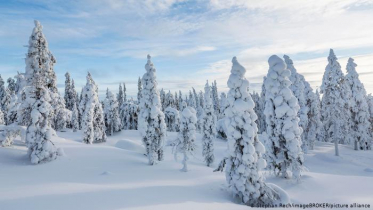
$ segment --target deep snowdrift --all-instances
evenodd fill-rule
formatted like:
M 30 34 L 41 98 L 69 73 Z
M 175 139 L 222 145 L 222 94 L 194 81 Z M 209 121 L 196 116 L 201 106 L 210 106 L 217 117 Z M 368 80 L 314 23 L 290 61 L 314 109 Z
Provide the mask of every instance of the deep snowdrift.
M 65 156 L 46 164 L 32 165 L 26 155 L 26 149 L 18 139 L 11 148 L 0 148 L 0 209 L 13 210 L 40 210 L 44 209 L 63 210 L 81 210 L 142 209 L 241 209 L 248 209 L 248 207 L 238 204 L 225 189 L 226 182 L 224 173 L 212 172 L 223 156 L 226 146 L 226 142 L 222 140 L 215 140 L 215 151 L 216 161 L 213 167 L 209 168 L 205 166 L 201 152 L 201 136 L 197 134 L 197 141 L 198 149 L 195 157 L 191 157 L 188 166 L 190 171 L 181 173 L 182 164 L 175 161 L 171 153 L 172 147 L 165 147 L 165 160 L 154 166 L 148 166 L 138 131 L 123 131 L 108 138 L 108 143 L 89 145 L 81 143 L 81 133 L 74 133 L 70 132 L 57 133 L 61 137 L 53 137 L 54 142 L 65 151 Z M 267 175 L 267 182 L 276 184 L 286 190 L 293 202 L 307 204 L 311 202 L 348 204 L 353 203 L 368 203 L 373 204 L 372 194 L 373 184 L 373 151 L 355 151 L 350 147 L 340 146 L 340 157 L 335 157 L 333 144 L 325 143 L 316 143 L 315 150 L 305 155 L 305 163 L 310 171 L 305 173 L 302 177 L 302 183 L 296 183 L 291 180 L 285 180 Z M 176 139 L 176 133 L 168 133 L 167 140 Z

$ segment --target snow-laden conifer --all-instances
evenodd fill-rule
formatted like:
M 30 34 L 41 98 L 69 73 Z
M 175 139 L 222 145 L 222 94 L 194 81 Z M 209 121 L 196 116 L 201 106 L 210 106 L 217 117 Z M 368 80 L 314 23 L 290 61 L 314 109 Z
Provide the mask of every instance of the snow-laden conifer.
M 136 103 L 131 99 L 129 100 L 128 100 L 122 105 L 121 112 L 121 117 L 123 129 L 128 130 L 134 130 L 138 129 L 138 121 L 139 109 L 139 105 Z
M 352 130 L 351 130 L 354 140 L 355 150 L 359 149 L 364 150 L 371 149 L 371 135 L 369 134 L 370 124 L 369 120 L 370 118 L 370 114 L 368 104 L 366 100 L 366 91 L 363 84 L 361 82 L 358 74 L 356 70 L 357 65 L 354 63 L 354 59 L 349 58 L 347 66 L 347 70 L 346 81 L 350 88 L 352 92 L 351 105 L 351 112 Z
M 260 156 L 265 152 L 265 148 L 262 143 L 258 140 L 257 131 L 257 126 L 255 122 L 257 117 L 253 109 L 255 105 L 248 91 L 249 83 L 244 76 L 246 71 L 244 67 L 238 63 L 236 56 L 232 60 L 232 67 L 231 74 L 228 80 L 229 91 L 227 96 L 228 106 L 225 110 L 225 115 L 228 122 L 227 132 L 228 144 L 228 156 L 224 159 L 219 167 L 221 169 L 225 162 L 226 170 L 226 179 L 228 183 L 229 190 L 244 203 L 251 206 L 266 205 L 274 204 L 279 198 L 275 192 L 264 183 L 260 170 L 266 167 L 266 161 Z
M 147 62 L 145 66 L 146 72 L 142 78 L 142 84 L 143 88 L 141 94 L 140 106 L 139 125 L 139 130 L 142 137 L 143 143 L 145 146 L 148 159 L 150 165 L 154 165 L 157 159 L 159 161 L 163 160 L 163 153 L 164 141 L 166 134 L 166 125 L 164 119 L 164 114 L 162 111 L 162 107 L 159 92 L 157 89 L 156 70 L 151 60 L 150 54 L 147 57 Z
M 183 107 L 181 112 L 180 110 L 180 131 L 179 131 L 177 139 L 175 143 L 174 148 L 175 159 L 177 159 L 177 154 L 182 152 L 183 156 L 183 162 L 182 160 L 183 166 L 182 171 L 187 172 L 188 168 L 187 163 L 189 159 L 189 155 L 193 155 L 195 151 L 196 147 L 195 140 L 196 142 L 196 128 L 195 126 L 197 122 L 196 113 L 195 109 L 192 107 L 186 106 L 188 105 L 184 102 L 183 101 L 182 107 Z
M 79 126 L 78 111 L 76 104 L 73 105 L 72 117 L 71 122 L 71 126 L 73 130 L 73 132 L 77 132 L 75 131 L 79 130 Z
M 81 110 L 82 116 L 82 127 L 84 134 L 83 138 L 83 142 L 89 144 L 102 142 L 106 142 L 106 136 L 105 129 L 106 131 L 104 120 L 104 116 L 101 105 L 98 98 L 98 89 L 89 72 L 87 78 L 87 84 L 83 87 L 81 96 L 82 98 L 79 105 L 79 109 Z
M 65 103 L 66 108 L 72 111 L 75 103 L 75 93 L 72 87 L 70 75 L 68 72 L 65 75 L 65 93 L 64 97 Z
M 114 132 L 117 132 L 121 130 L 122 126 L 119 113 L 119 108 L 117 100 L 112 92 L 108 89 L 107 90 L 106 97 L 104 103 L 104 113 L 105 117 L 106 133 L 112 136 Z
M 142 81 L 140 77 L 138 79 L 138 89 L 137 98 L 137 102 L 140 103 L 141 96 L 142 90 L 142 84 L 141 83 Z
M 287 68 L 286 63 L 275 54 L 268 59 L 269 69 L 264 85 L 266 90 L 265 97 L 265 108 L 264 113 L 266 117 L 266 133 L 268 136 L 266 156 L 269 168 L 279 175 L 285 178 L 293 177 L 299 181 L 304 162 L 301 146 L 302 143 L 301 138 L 302 129 L 299 125 L 299 119 L 296 114 L 299 110 L 298 100 L 290 89 L 291 82 L 289 79 L 291 72 Z
M 328 58 L 328 64 L 326 67 L 321 87 L 322 99 L 322 110 L 321 115 L 323 124 L 323 128 L 326 141 L 334 142 L 335 146 L 335 153 L 337 156 L 339 155 L 338 144 L 344 142 L 348 143 L 350 134 L 350 125 L 349 121 L 350 117 L 349 103 L 343 94 L 350 95 L 347 91 L 351 91 L 344 89 L 346 82 L 339 63 L 338 62 L 333 50 L 331 48 Z
M 350 121 L 351 117 L 350 112 L 350 102 L 348 101 L 348 97 L 351 97 L 351 93 L 350 88 L 346 89 L 346 84 L 345 78 L 332 48 L 328 57 L 328 64 L 326 67 L 322 82 L 321 88 L 322 98 L 322 105 L 321 116 L 323 124 L 323 131 L 325 140 L 330 142 L 334 142 L 335 146 L 335 153 L 338 157 L 339 154 L 338 145 L 340 143 L 349 143 L 350 137 Z
M 308 123 L 308 109 L 307 105 L 304 80 L 303 76 L 298 73 L 294 66 L 293 62 L 288 55 L 284 55 L 284 59 L 288 69 L 291 71 L 291 75 L 290 75 L 289 79 L 291 82 L 290 88 L 297 99 L 300 108 L 297 114 L 300 120 L 299 125 L 302 129 L 304 131 L 306 130 Z M 301 136 L 302 142 L 302 148 L 304 152 L 307 152 L 309 145 L 309 143 L 306 137 L 307 137 L 303 131 Z
M 215 80 L 212 85 L 211 87 L 212 91 L 212 95 L 214 108 L 215 112 L 215 116 L 219 116 L 220 114 L 220 110 L 219 97 L 218 93 L 217 84 L 216 80 Z
M 165 122 L 167 126 L 167 130 L 171 132 L 178 132 L 179 130 L 180 119 L 179 112 L 177 109 L 171 107 L 167 107 L 164 112 L 165 116 Z
M 217 120 L 215 114 L 213 105 L 212 96 L 208 82 L 207 82 L 205 86 L 205 93 L 204 100 L 205 98 L 203 110 L 204 110 L 202 121 L 202 145 L 203 147 L 202 154 L 205 159 L 205 162 L 207 166 L 211 166 L 211 165 L 214 161 L 215 157 L 214 156 L 214 142 L 216 134 L 216 122 Z

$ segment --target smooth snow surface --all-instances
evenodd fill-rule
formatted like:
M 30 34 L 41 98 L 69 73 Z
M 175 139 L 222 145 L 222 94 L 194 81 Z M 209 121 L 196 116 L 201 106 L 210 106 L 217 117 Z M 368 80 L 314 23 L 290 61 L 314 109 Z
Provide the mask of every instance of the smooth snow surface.
M 226 141 L 215 139 L 215 155 L 216 161 L 212 168 L 206 167 L 202 155 L 201 135 L 197 134 L 197 150 L 194 157 L 190 157 L 187 173 L 180 172 L 180 163 L 174 161 L 170 146 L 165 146 L 165 160 L 151 167 L 144 153 L 141 138 L 138 131 L 122 131 L 109 137 L 106 143 L 89 145 L 82 143 L 82 133 L 69 131 L 57 133 L 60 137 L 52 137 L 53 142 L 60 148 L 64 149 L 65 155 L 52 162 L 33 166 L 26 155 L 27 149 L 20 140 L 16 139 L 12 147 L 0 148 L 0 210 L 42 210 L 46 209 L 61 210 L 116 210 L 125 209 L 200 210 L 230 210 L 251 209 L 235 201 L 226 190 L 225 174 L 220 172 L 212 172 L 223 156 L 226 146 Z M 315 150 L 305 155 L 305 164 L 310 172 L 304 172 L 299 185 L 295 181 L 278 178 L 267 175 L 266 182 L 276 184 L 286 191 L 294 203 L 326 202 L 333 203 L 368 203 L 373 204 L 372 198 L 373 180 L 373 151 L 354 151 L 352 147 L 340 145 L 340 157 L 335 157 L 333 144 L 316 142 Z M 167 140 L 175 140 L 177 133 L 167 133 Z

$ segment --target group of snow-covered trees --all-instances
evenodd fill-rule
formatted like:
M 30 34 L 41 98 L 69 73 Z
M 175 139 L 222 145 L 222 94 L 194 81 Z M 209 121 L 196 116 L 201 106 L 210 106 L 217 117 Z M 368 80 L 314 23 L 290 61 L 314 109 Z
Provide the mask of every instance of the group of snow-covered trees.
M 125 82 L 120 84 L 117 96 L 107 88 L 105 100 L 100 101 L 98 87 L 91 74 L 87 73 L 86 82 L 79 95 L 75 88 L 75 84 L 69 73 L 65 73 L 65 85 L 64 98 L 58 92 L 56 75 L 54 71 L 55 58 L 50 51 L 40 23 L 35 20 L 35 26 L 30 37 L 26 59 L 26 71 L 6 80 L 7 86 L 0 75 L 0 123 L 8 126 L 9 130 L 21 125 L 26 127 L 26 144 L 31 162 L 35 164 L 51 161 L 64 153 L 51 141 L 55 132 L 70 128 L 75 132 L 81 130 L 83 134 L 82 141 L 88 144 L 105 142 L 108 136 L 123 130 L 139 130 L 149 164 L 152 165 L 164 159 L 164 148 L 167 131 L 178 132 L 177 139 L 170 143 L 176 159 L 179 153 L 183 154 L 183 172 L 188 170 L 188 159 L 197 149 L 196 132 L 201 134 L 202 155 L 207 166 L 212 166 L 215 160 L 214 151 L 214 142 L 216 138 L 227 139 L 227 156 L 219 164 L 217 171 L 225 170 L 226 178 L 230 191 L 243 202 L 249 205 L 268 205 L 280 200 L 281 194 L 279 189 L 264 182 L 260 171 L 266 169 L 284 178 L 300 179 L 301 173 L 305 168 L 303 154 L 313 149 L 316 141 L 334 142 L 336 155 L 339 155 L 338 144 L 351 144 L 355 150 L 371 150 L 373 133 L 373 95 L 367 94 L 356 70 L 357 65 L 351 57 L 346 65 L 347 75 L 344 74 L 333 50 L 330 51 L 320 90 L 314 91 L 304 77 L 298 72 L 289 56 L 285 55 L 281 58 L 275 55 L 268 59 L 269 69 L 263 80 L 261 93 L 249 93 L 249 82 L 245 77 L 246 69 L 233 57 L 230 77 L 227 83 L 229 92 L 219 94 L 216 81 L 211 84 L 207 82 L 203 91 L 198 92 L 193 88 L 187 93 L 159 90 L 156 75 L 156 69 L 149 55 L 145 67 L 146 72 L 138 81 L 138 89 L 137 100 L 127 97 Z M 6 146 L 12 143 L 8 140 Z

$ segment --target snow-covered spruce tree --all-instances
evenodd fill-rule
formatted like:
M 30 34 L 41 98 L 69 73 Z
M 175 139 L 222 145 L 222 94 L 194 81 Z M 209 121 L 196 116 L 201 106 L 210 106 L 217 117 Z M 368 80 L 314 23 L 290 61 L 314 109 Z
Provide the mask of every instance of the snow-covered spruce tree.
M 204 94 L 201 90 L 199 93 L 199 98 L 198 96 L 199 100 L 199 106 L 204 107 Z
M 118 107 L 121 108 L 124 103 L 124 94 L 123 92 L 122 85 L 120 82 L 119 86 L 119 90 L 117 95 Z
M 116 132 L 120 131 L 122 127 L 120 118 L 119 113 L 118 103 L 112 92 L 108 89 L 107 90 L 106 97 L 104 103 L 104 113 L 105 117 L 106 133 L 112 136 L 114 132 Z
M 163 153 L 164 141 L 166 134 L 166 126 L 164 118 L 164 114 L 161 109 L 162 109 L 159 91 L 157 89 L 156 70 L 151 60 L 151 56 L 149 54 L 147 57 L 147 62 L 145 66 L 146 72 L 142 78 L 142 84 L 143 88 L 141 94 L 140 106 L 139 125 L 139 130 L 142 137 L 143 143 L 145 146 L 148 159 L 150 165 L 154 165 L 157 159 L 159 161 L 163 160 Z
M 183 166 L 182 171 L 186 172 L 188 171 L 187 162 L 189 159 L 189 154 L 194 154 L 196 147 L 195 141 L 196 139 L 196 128 L 195 126 L 197 122 L 196 113 L 195 109 L 192 107 L 188 107 L 186 103 L 184 101 L 182 105 L 183 109 L 180 113 L 181 116 L 180 121 L 180 130 L 178 134 L 178 137 L 175 143 L 174 148 L 175 159 L 177 160 L 177 154 L 182 152 L 183 156 L 183 162 L 182 160 Z
M 308 152 L 309 144 L 305 131 L 307 127 L 308 123 L 308 110 L 306 98 L 305 93 L 305 87 L 304 80 L 303 76 L 298 73 L 294 66 L 293 62 L 288 55 L 284 55 L 284 59 L 288 69 L 289 70 L 291 71 L 291 75 L 290 75 L 289 79 L 291 82 L 290 88 L 292 91 L 294 95 L 298 100 L 298 103 L 300 108 L 297 114 L 300 120 L 299 125 L 302 129 L 303 131 L 301 136 L 302 142 L 302 148 L 304 152 Z
M 215 116 L 219 116 L 220 115 L 219 110 L 220 112 L 219 97 L 217 88 L 217 84 L 216 80 L 215 80 L 212 85 L 212 95 L 214 108 L 215 112 Z
M 166 100 L 166 95 L 164 89 L 163 91 L 163 87 L 160 92 L 160 100 L 162 108 L 162 111 L 164 111 L 166 104 L 165 106 Z
M 291 82 L 290 82 L 289 77 L 292 73 L 288 70 L 284 61 L 276 55 L 272 55 L 268 60 L 269 66 L 269 70 L 264 84 L 266 90 L 265 99 L 265 107 L 264 114 L 266 117 L 266 122 L 267 126 L 266 133 L 268 136 L 266 157 L 268 164 L 268 168 L 274 171 L 276 175 L 280 175 L 285 178 L 293 177 L 295 179 L 300 180 L 301 173 L 304 161 L 301 146 L 302 143 L 301 138 L 302 129 L 299 125 L 299 118 L 296 116 L 299 109 L 298 101 L 290 89 Z
M 353 58 L 349 58 L 347 66 L 347 70 L 346 81 L 350 88 L 352 92 L 351 107 L 352 127 L 352 131 L 354 140 L 354 150 L 366 150 L 371 149 L 371 137 L 369 133 L 370 125 L 369 118 L 370 120 L 370 114 L 368 104 L 366 100 L 366 91 L 363 84 L 361 82 L 358 74 L 356 70 L 356 65 Z
M 79 130 L 78 114 L 78 110 L 76 104 L 74 104 L 72 114 L 71 125 L 74 133 L 75 132 L 78 130 Z
M 169 91 L 165 96 L 164 103 L 165 109 L 169 107 L 170 107 L 174 108 L 175 106 L 174 98 L 172 93 Z
M 65 75 L 65 96 L 64 94 L 65 105 L 67 109 L 72 111 L 75 103 L 75 93 L 73 89 L 72 90 L 70 74 L 67 72 Z
M 306 102 L 308 109 L 308 124 L 306 128 L 303 132 L 304 132 L 308 143 L 308 149 L 313 150 L 315 141 L 317 140 L 320 141 L 319 136 L 322 126 L 320 111 L 320 99 L 318 94 L 314 93 L 309 83 L 305 81 L 305 86 Z
M 28 153 L 33 164 L 37 164 L 50 161 L 56 159 L 58 153 L 56 147 L 51 141 L 52 133 L 48 117 L 50 116 L 49 112 L 53 110 L 49 102 L 51 100 L 49 95 L 50 91 L 45 86 L 45 81 L 41 73 L 45 67 L 49 65 L 48 60 L 44 63 L 38 63 L 38 65 L 33 65 L 35 60 L 26 59 L 26 68 L 28 75 L 27 86 L 22 90 L 23 94 L 26 98 L 23 101 L 23 107 L 31 107 L 30 120 L 26 133 L 26 144 L 28 148 Z M 28 102 L 28 106 L 24 104 Z
M 335 153 L 338 157 L 339 154 L 338 145 L 340 143 L 348 143 L 350 138 L 350 121 L 351 117 L 349 108 L 350 104 L 347 98 L 345 98 L 344 93 L 347 97 L 351 97 L 351 91 L 345 88 L 346 82 L 340 65 L 338 62 L 333 50 L 331 48 L 328 58 L 328 64 L 326 67 L 321 86 L 322 99 L 321 120 L 322 118 L 324 138 L 330 142 L 334 142 L 335 146 Z
M 278 201 L 279 197 L 271 188 L 267 187 L 263 180 L 260 170 L 266 167 L 266 162 L 260 155 L 266 151 L 263 145 L 258 139 L 257 134 L 257 126 L 255 122 L 257 117 L 253 109 L 254 103 L 248 91 L 249 83 L 244 76 L 246 71 L 244 67 L 240 65 L 235 56 L 232 60 L 232 67 L 231 74 L 228 80 L 229 91 L 227 96 L 228 106 L 225 110 L 225 115 L 228 122 L 227 134 L 228 142 L 228 156 L 222 162 L 217 170 L 222 170 L 225 163 L 226 169 L 226 179 L 228 183 L 229 190 L 244 203 L 251 206 L 267 205 L 271 205 Z
M 127 100 L 127 92 L 125 91 L 127 91 L 125 83 L 123 81 L 123 102 L 126 102 Z
M 131 99 L 124 103 L 121 109 L 121 118 L 123 125 L 123 129 L 128 130 L 135 130 L 138 128 L 138 124 L 139 106 Z
M 266 101 L 265 95 L 266 91 L 265 86 L 266 77 L 264 75 L 263 79 L 263 83 L 261 88 L 260 101 L 260 107 L 261 113 L 258 117 L 258 129 L 259 133 L 265 133 L 266 131 L 266 126 L 267 128 L 266 122 L 266 118 L 264 114 L 265 106 L 265 99 Z
M 171 107 L 167 107 L 165 110 L 164 115 L 165 113 L 165 122 L 167 126 L 167 130 L 171 132 L 178 132 L 179 130 L 180 119 L 179 112 L 177 109 Z
M 178 96 L 177 92 L 175 91 L 174 97 L 175 107 L 174 108 L 178 110 L 179 109 L 179 105 Z
M 138 81 L 138 91 L 137 98 L 137 102 L 140 103 L 142 88 L 141 79 L 139 76 Z
M 216 121 L 217 119 L 215 115 L 212 98 L 209 85 L 207 81 L 205 87 L 204 108 L 203 106 L 204 111 L 202 121 L 202 132 L 203 136 L 202 141 L 203 149 L 202 154 L 205 159 L 206 165 L 209 167 L 213 163 L 215 158 L 214 155 L 214 142 L 216 134 Z
M 181 111 L 182 109 L 182 102 L 184 101 L 182 97 L 182 93 L 179 89 L 179 94 L 178 103 L 179 105 L 178 110 Z
M 106 142 L 105 126 L 103 113 L 101 105 L 98 98 L 98 89 L 89 72 L 87 78 L 87 84 L 83 87 L 81 96 L 82 98 L 79 105 L 79 109 L 81 110 L 82 116 L 82 128 L 84 133 L 83 142 L 89 144 L 102 142 Z
M 13 93 L 11 97 L 10 103 L 9 104 L 7 108 L 6 118 L 7 122 L 6 120 L 7 125 L 13 124 L 13 123 L 17 122 L 17 114 L 20 104 L 20 100 L 18 100 L 17 94 Z
M 196 109 L 197 105 L 197 103 L 194 96 L 190 90 L 189 92 L 188 102 L 187 104 L 188 106 L 193 108 Z

